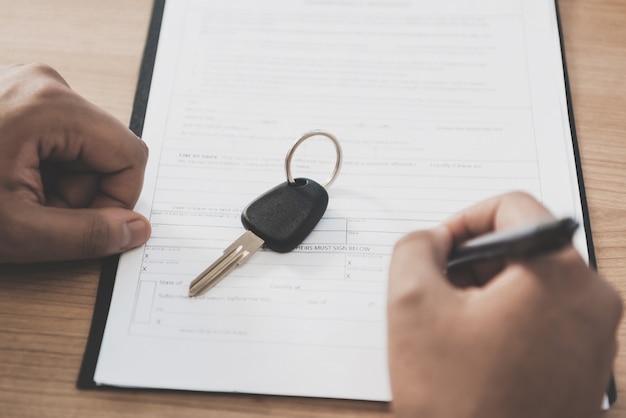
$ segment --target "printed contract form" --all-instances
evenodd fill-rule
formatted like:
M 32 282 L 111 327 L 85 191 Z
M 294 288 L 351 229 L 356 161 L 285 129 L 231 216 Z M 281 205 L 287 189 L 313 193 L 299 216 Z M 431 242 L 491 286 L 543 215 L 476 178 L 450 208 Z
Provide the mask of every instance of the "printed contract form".
M 385 301 L 388 263 L 395 241 L 412 230 L 432 227 L 453 213 L 491 195 L 520 189 L 535 195 L 558 215 L 584 219 L 568 109 L 555 2 L 548 0 L 440 0 L 436 1 L 300 0 L 245 1 L 241 0 L 179 0 L 166 2 L 142 136 L 151 149 L 144 188 L 137 207 L 153 224 L 153 235 L 146 245 L 121 256 L 94 379 L 100 385 L 379 400 L 390 400 L 386 361 Z M 326 214 L 312 234 L 293 252 L 281 255 L 263 249 L 204 296 L 188 298 L 189 282 L 219 255 L 243 230 L 239 219 L 242 208 L 259 194 L 285 180 L 284 155 L 297 136 L 314 129 L 324 129 L 339 137 L 345 154 L 341 175 L 329 190 L 330 201 Z M 335 152 L 322 147 L 301 148 L 294 174 L 324 181 L 334 164 Z M 574 238 L 580 251 L 588 257 L 585 230 Z

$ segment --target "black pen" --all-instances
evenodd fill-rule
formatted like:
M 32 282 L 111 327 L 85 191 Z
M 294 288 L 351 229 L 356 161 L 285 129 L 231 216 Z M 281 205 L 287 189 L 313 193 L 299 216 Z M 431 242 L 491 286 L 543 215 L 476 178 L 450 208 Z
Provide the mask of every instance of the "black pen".
M 545 221 L 532 225 L 509 230 L 500 231 L 475 238 L 466 242 L 452 251 L 447 266 L 447 270 L 454 269 L 466 264 L 490 259 L 505 258 L 522 259 L 541 254 L 545 254 L 563 247 L 570 242 L 579 225 L 574 219 L 568 217 L 562 219 Z

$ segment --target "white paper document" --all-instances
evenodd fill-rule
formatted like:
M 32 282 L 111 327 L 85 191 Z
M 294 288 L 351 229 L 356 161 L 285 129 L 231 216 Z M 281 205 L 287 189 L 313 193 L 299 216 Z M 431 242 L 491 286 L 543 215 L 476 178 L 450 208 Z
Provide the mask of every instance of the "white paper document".
M 555 6 L 553 0 L 440 0 L 436 1 L 304 0 L 176 0 L 165 5 L 143 133 L 150 150 L 144 188 L 137 207 L 152 223 L 154 233 L 146 245 L 121 256 L 94 381 L 103 385 L 377 400 L 390 400 L 386 353 L 386 301 L 387 271 L 394 242 L 412 230 L 432 227 L 452 214 L 487 197 L 517 189 L 534 194 L 558 215 L 583 216 L 567 103 Z M 329 191 L 329 208 L 311 235 L 297 249 L 284 255 L 263 249 L 202 297 L 188 298 L 189 283 L 244 231 L 239 218 L 243 208 L 260 194 L 285 181 L 284 156 L 298 136 L 315 129 L 328 130 L 340 140 L 345 158 L 341 172 Z M 299 148 L 294 159 L 294 175 L 323 182 L 330 175 L 336 156 L 331 143 L 321 138 Z M 587 252 L 584 230 L 575 237 L 581 252 Z

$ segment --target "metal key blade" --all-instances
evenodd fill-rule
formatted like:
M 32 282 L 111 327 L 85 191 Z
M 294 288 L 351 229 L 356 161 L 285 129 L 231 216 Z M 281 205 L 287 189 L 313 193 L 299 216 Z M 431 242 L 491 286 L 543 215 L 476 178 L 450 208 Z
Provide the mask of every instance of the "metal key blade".
M 191 282 L 189 289 L 189 296 L 197 296 L 205 293 L 216 284 L 236 267 L 246 262 L 250 256 L 263 246 L 264 241 L 253 233 L 247 230 L 227 248 L 224 251 L 223 255 L 219 258 Z

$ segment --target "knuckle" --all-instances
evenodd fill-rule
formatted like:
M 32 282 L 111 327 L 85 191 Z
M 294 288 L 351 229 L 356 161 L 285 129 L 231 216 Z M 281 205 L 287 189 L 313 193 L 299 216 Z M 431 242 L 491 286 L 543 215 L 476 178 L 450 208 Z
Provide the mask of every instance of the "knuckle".
M 140 144 L 143 151 L 144 158 L 147 160 L 149 156 L 149 149 L 146 143 L 140 138 L 138 138 Z
M 17 106 L 24 111 L 32 110 L 36 110 L 41 106 L 48 106 L 50 101 L 70 95 L 71 90 L 65 81 L 56 70 L 46 64 L 34 63 L 20 66 L 13 75 L 10 80 L 11 89 L 8 97 L 15 99 Z
M 398 289 L 389 292 L 388 303 L 390 309 L 399 309 L 403 312 L 406 308 L 411 309 L 414 307 L 423 305 L 426 300 L 427 300 L 428 296 L 425 286 L 420 285 L 416 280 L 407 280 L 407 284 Z
M 140 146 L 141 152 L 140 159 L 141 157 L 141 165 L 145 167 L 147 163 L 149 155 L 149 149 L 146 143 L 140 138 L 136 139 L 138 140 Z
M 393 286 L 389 288 L 387 297 L 388 301 L 388 307 L 391 309 L 400 309 L 422 305 L 428 298 L 430 293 L 427 287 L 419 277 L 405 275 L 396 278 Z
M 51 79 L 64 85 L 67 86 L 67 83 L 60 73 L 52 67 L 46 64 L 38 62 L 23 65 L 23 70 L 27 72 L 29 76 L 34 77 L 38 77 L 46 79 Z
M 31 84 L 29 89 L 28 94 L 32 99 L 33 103 L 46 105 L 51 101 L 66 96 L 69 92 L 68 88 L 64 85 L 49 79 L 41 79 Z

